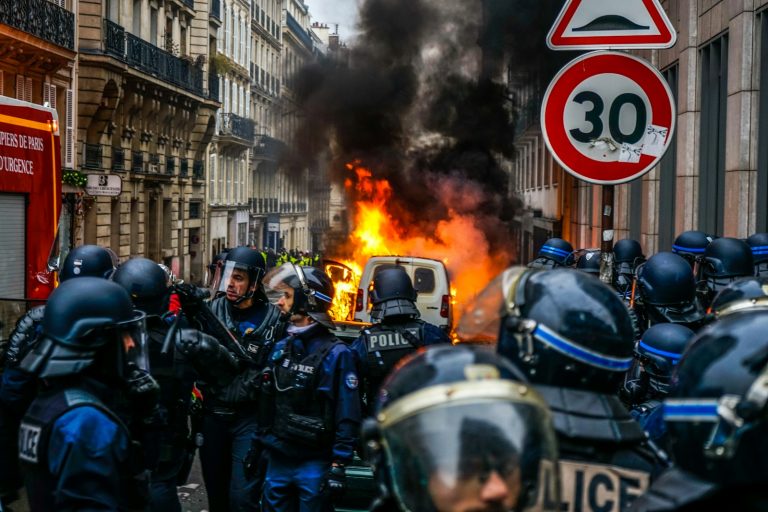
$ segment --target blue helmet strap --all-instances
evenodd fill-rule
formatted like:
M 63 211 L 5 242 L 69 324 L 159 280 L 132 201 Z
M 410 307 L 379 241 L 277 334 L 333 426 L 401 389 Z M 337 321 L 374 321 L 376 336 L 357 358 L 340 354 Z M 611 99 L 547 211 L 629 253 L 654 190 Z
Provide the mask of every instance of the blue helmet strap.
M 610 371 L 623 372 L 629 370 L 632 365 L 633 357 L 617 357 L 611 356 L 597 352 L 563 336 L 544 325 L 538 324 L 532 332 L 533 336 L 542 343 L 555 350 L 579 362 L 595 367 Z

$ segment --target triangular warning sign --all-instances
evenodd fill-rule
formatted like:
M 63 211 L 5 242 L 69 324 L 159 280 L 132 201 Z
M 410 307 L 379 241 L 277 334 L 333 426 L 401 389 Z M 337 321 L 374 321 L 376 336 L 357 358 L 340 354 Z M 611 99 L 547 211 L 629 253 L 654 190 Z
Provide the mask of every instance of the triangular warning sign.
M 657 0 L 567 0 L 548 35 L 547 44 L 553 50 L 596 49 L 669 48 L 675 44 L 677 33 Z

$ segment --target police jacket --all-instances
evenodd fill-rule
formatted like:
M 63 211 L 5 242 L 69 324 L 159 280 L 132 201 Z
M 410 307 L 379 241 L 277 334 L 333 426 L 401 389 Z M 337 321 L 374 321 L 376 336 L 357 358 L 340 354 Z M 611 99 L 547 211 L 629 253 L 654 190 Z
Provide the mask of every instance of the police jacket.
M 104 385 L 88 379 L 79 379 L 76 384 L 42 393 L 32 404 L 22 421 L 19 436 L 19 457 L 25 467 L 26 485 L 32 511 L 126 510 L 137 506 L 138 490 L 134 485 L 130 456 L 132 450 L 129 432 L 122 422 L 100 398 L 109 396 L 111 391 Z
M 557 387 L 538 385 L 537 389 L 550 407 L 559 445 L 563 510 L 591 510 L 594 503 L 601 502 L 604 511 L 615 511 L 626 510 L 633 500 L 647 489 L 649 482 L 664 469 L 663 460 L 646 443 L 645 433 L 616 396 Z
M 245 408 L 256 411 L 254 405 L 259 395 L 259 373 L 266 366 L 272 347 L 282 333 L 283 326 L 279 309 L 268 303 L 254 301 L 253 306 L 243 310 L 233 307 L 226 297 L 219 297 L 211 303 L 212 312 L 233 332 L 243 341 L 243 347 L 249 356 L 248 360 L 240 360 L 244 370 L 226 387 L 205 387 L 211 399 L 204 402 L 206 406 L 223 406 L 229 408 Z
M 39 335 L 42 318 L 45 310 L 45 306 L 38 306 L 29 310 L 17 323 L 9 338 L 8 348 L 5 358 L 5 367 L 2 373 L 2 383 L 0 387 L 0 404 L 2 412 L 13 417 L 18 421 L 27 409 L 34 398 L 37 390 L 37 377 L 19 369 L 18 364 L 34 347 Z
M 270 380 L 269 391 L 274 406 L 273 425 L 260 437 L 264 445 L 289 457 L 308 459 L 325 459 L 349 464 L 352 460 L 361 420 L 361 415 L 355 359 L 350 349 L 320 324 L 314 323 L 308 329 L 297 332 L 276 344 L 270 358 L 269 376 Z
M 732 487 L 722 488 L 713 483 L 703 480 L 679 468 L 670 468 L 657 478 L 644 495 L 636 499 L 629 510 L 633 512 L 673 512 L 724 511 L 755 512 L 768 510 L 768 498 L 763 485 L 759 488 L 752 487 L 736 488 Z

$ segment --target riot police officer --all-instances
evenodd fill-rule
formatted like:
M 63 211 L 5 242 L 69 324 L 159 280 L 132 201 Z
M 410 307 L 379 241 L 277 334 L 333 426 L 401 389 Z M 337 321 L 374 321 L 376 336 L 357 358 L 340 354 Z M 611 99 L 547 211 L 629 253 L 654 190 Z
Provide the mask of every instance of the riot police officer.
M 4 367 L 0 387 L 0 458 L 3 462 L 0 466 L 0 502 L 6 504 L 15 499 L 16 491 L 23 484 L 17 460 L 17 435 L 19 422 L 35 396 L 37 382 L 36 378 L 19 368 L 19 363 L 34 346 L 40 332 L 40 325 L 44 316 L 45 306 L 41 305 L 32 308 L 19 320 L 10 336 L 4 355 L 0 360 Z M 102 247 L 94 245 L 84 245 L 73 249 L 68 254 L 59 270 L 59 278 L 61 282 L 77 277 L 91 277 L 108 278 L 114 270 L 116 262 L 114 253 Z
M 622 391 L 622 395 L 630 408 L 633 416 L 654 441 L 658 441 L 663 437 L 665 430 L 663 421 L 661 404 L 668 391 L 673 372 L 694 332 L 683 325 L 668 323 L 660 323 L 650 327 L 636 344 L 633 365 L 627 373 Z
M 226 383 L 232 380 L 239 369 L 236 359 L 212 337 L 191 329 L 183 329 L 177 339 L 165 341 L 171 326 L 165 320 L 172 315 L 167 309 L 171 291 L 166 273 L 161 266 L 146 258 L 133 258 L 119 266 L 111 278 L 129 292 L 135 308 L 145 313 L 148 336 L 148 351 L 151 373 L 160 386 L 159 407 L 151 421 L 137 427 L 145 448 L 147 466 L 151 471 L 151 511 L 181 511 L 176 487 L 185 483 L 194 456 L 195 438 L 189 431 L 189 418 L 194 380 L 198 378 L 214 383 Z M 175 350 L 177 342 L 180 350 Z
M 703 304 L 707 306 L 718 292 L 737 279 L 754 275 L 754 266 L 751 247 L 742 240 L 724 237 L 712 241 L 705 251 L 702 266 L 702 278 L 707 287 L 700 290 Z
M 626 299 L 630 298 L 635 271 L 638 265 L 644 262 L 645 260 L 640 243 L 632 239 L 623 239 L 616 242 L 613 249 L 614 254 L 613 285 L 620 294 Z
M 759 277 L 768 277 L 768 233 L 755 233 L 746 239 L 747 244 L 749 245 L 752 251 L 753 259 L 755 270 L 755 275 Z
M 281 334 L 284 326 L 279 309 L 267 302 L 260 284 L 266 267 L 260 252 L 248 247 L 236 247 L 229 251 L 223 263 L 219 264 L 212 288 L 214 299 L 210 306 L 212 313 L 238 338 L 237 347 L 228 345 L 225 339 L 218 340 L 231 350 L 240 349 L 238 357 L 241 371 L 227 386 L 203 386 L 205 413 L 203 425 L 204 443 L 200 451 L 203 475 L 212 512 L 235 510 L 252 510 L 257 508 L 261 484 L 258 471 L 255 475 L 246 473 L 245 462 L 259 427 L 258 401 L 259 393 L 259 374 L 266 365 L 269 352 Z M 220 336 L 212 330 L 209 334 Z
M 583 250 L 576 263 L 576 269 L 586 273 L 594 277 L 599 278 L 601 262 L 601 254 L 599 250 Z
M 26 487 L 31 511 L 70 510 L 120 510 L 140 508 L 146 505 L 146 476 L 140 463 L 134 465 L 131 459 L 141 451 L 133 446 L 123 413 L 129 412 L 135 420 L 154 408 L 158 387 L 147 371 L 146 336 L 143 313 L 133 310 L 129 296 L 119 285 L 104 279 L 85 277 L 65 281 L 51 294 L 44 313 L 40 341 L 21 363 L 22 368 L 44 380 L 45 389 L 32 403 L 20 425 L 18 451 L 25 468 Z M 130 409 L 116 409 L 116 403 L 121 396 Z
M 462 341 L 498 339 L 498 353 L 509 358 L 531 381 L 552 410 L 559 444 L 563 500 L 570 511 L 586 509 L 600 492 L 606 510 L 618 511 L 625 509 L 633 499 L 645 490 L 649 481 L 661 468 L 660 459 L 646 443 L 645 433 L 619 400 L 616 393 L 633 359 L 633 326 L 625 304 L 610 287 L 579 272 L 560 269 L 543 272 L 512 266 L 490 283 L 461 318 L 456 332 Z
M 704 255 L 705 250 L 712 241 L 712 237 L 701 231 L 694 230 L 690 230 L 682 233 L 676 237 L 672 247 L 672 252 L 684 258 L 689 264 L 693 271 L 695 279 L 698 280 L 700 276 L 700 263 Z
M 306 512 L 327 510 L 331 500 L 343 493 L 346 485 L 346 465 L 352 460 L 361 420 L 359 385 L 354 356 L 351 350 L 330 332 L 335 326 L 328 313 L 334 294 L 333 284 L 325 273 L 314 267 L 302 267 L 287 263 L 269 272 L 264 281 L 266 292 L 289 320 L 288 337 L 276 344 L 271 355 L 266 391 L 274 408 L 273 423 L 260 439 L 266 450 L 267 465 L 262 502 L 264 512 L 300 510 Z
M 385 382 L 378 400 L 376 419 L 368 419 L 363 430 L 369 458 L 382 485 L 382 493 L 371 510 L 379 511 L 498 511 L 502 510 L 559 511 L 556 440 L 551 415 L 543 399 L 524 380 L 518 369 L 486 347 L 454 346 L 429 346 L 423 351 L 407 356 Z
M 419 319 L 419 312 L 415 304 L 417 293 L 406 271 L 401 268 L 387 268 L 376 273 L 373 281 L 371 318 L 377 323 L 362 331 L 361 335 L 351 345 L 358 357 L 362 377 L 365 383 L 364 391 L 370 414 L 373 408 L 374 398 L 383 379 L 401 358 L 423 346 L 451 342 L 445 332 L 438 327 Z
M 713 321 L 736 312 L 743 311 L 749 309 L 764 309 L 768 308 L 768 277 L 751 277 L 737 280 L 729 284 L 715 296 L 708 310 L 709 314 L 709 319 Z
M 676 377 L 663 408 L 675 467 L 666 471 L 634 505 L 633 510 L 652 511 L 734 510 L 751 512 L 768 510 L 768 497 L 764 491 L 768 482 L 768 460 L 764 455 L 768 449 L 768 424 L 765 413 L 767 396 L 764 391 L 768 377 L 768 313 L 764 310 L 748 310 L 723 317 L 694 337 L 677 368 Z
M 697 329 L 703 324 L 704 314 L 696 299 L 696 285 L 691 267 L 681 256 L 668 252 L 661 252 L 654 255 L 645 263 L 637 268 L 637 282 L 638 300 L 641 305 L 641 326 L 643 330 L 657 323 L 675 323 L 687 326 L 693 330 Z
M 537 258 L 532 261 L 527 265 L 531 268 L 537 268 L 544 269 L 555 268 L 565 266 L 573 266 L 574 262 L 573 252 L 574 252 L 572 245 L 567 241 L 560 238 L 550 238 L 543 244 L 538 253 Z

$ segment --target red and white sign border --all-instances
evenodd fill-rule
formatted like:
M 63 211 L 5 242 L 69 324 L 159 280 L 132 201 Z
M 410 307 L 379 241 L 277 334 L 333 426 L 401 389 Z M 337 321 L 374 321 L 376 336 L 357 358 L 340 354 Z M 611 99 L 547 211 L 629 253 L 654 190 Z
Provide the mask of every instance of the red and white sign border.
M 641 58 L 623 52 L 597 51 L 579 56 L 561 69 L 550 83 L 543 98 L 541 114 L 542 135 L 555 160 L 568 172 L 576 178 L 595 184 L 610 185 L 625 183 L 640 177 L 657 165 L 661 157 L 642 154 L 639 162 L 603 162 L 590 159 L 573 146 L 564 124 L 564 114 L 567 101 L 577 86 L 589 77 L 604 73 L 620 74 L 634 81 L 643 89 L 652 105 L 652 116 L 650 124 L 669 128 L 665 141 L 665 150 L 675 132 L 675 111 L 674 98 L 666 81 L 657 69 Z M 655 104 L 653 100 L 663 96 L 666 101 Z M 628 66 L 627 58 L 635 63 Z

